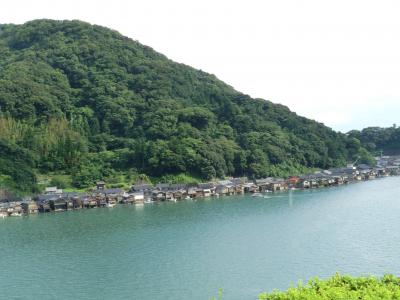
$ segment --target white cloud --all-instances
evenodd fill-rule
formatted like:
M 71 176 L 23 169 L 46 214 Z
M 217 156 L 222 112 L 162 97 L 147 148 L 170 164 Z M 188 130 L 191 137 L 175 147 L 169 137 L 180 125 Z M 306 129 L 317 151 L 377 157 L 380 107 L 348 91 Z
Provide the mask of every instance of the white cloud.
M 318 120 L 338 130 L 346 130 L 373 125 L 389 126 L 397 121 L 400 108 L 400 19 L 398 15 L 400 5 L 399 1 L 330 1 L 316 0 L 246 1 L 210 0 L 196 1 L 172 0 L 120 1 L 88 0 L 84 1 L 16 0 L 2 0 L 0 22 L 22 23 L 35 18 L 79 19 L 113 28 L 128 36 L 152 47 L 173 59 L 215 74 L 220 78 L 244 93 L 285 104 L 298 113 Z

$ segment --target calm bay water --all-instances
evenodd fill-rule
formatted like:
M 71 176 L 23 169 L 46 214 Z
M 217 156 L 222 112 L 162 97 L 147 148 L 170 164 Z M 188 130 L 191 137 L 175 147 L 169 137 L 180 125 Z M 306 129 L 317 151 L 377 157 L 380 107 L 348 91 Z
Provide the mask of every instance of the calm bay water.
M 0 221 L 0 282 L 1 298 L 8 299 L 208 299 L 217 295 L 219 287 L 224 290 L 224 299 L 256 299 L 259 293 L 277 288 L 284 289 L 301 279 L 305 280 L 314 276 L 327 277 L 337 272 L 355 275 L 368 274 L 380 275 L 389 272 L 400 276 L 400 177 L 394 177 L 340 187 L 308 191 L 293 191 L 260 198 L 245 196 L 226 197 L 218 199 L 155 204 L 138 207 L 130 206 L 38 215 L 21 218 L 8 218 Z

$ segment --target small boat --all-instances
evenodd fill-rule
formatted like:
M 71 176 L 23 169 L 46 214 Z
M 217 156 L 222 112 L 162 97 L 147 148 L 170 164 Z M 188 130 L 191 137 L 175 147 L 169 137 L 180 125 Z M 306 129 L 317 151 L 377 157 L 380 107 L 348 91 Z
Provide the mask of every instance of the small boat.
M 252 197 L 261 197 L 264 196 L 260 193 L 254 193 L 253 192 Z
M 20 217 L 23 215 L 19 212 L 14 212 L 10 214 L 10 216 L 15 217 Z
M 1 212 L 0 214 L 0 218 L 4 218 L 3 219 L 9 216 L 8 215 L 8 214 L 4 212 Z
M 106 207 L 111 208 L 112 208 L 116 205 L 113 203 L 106 203 Z

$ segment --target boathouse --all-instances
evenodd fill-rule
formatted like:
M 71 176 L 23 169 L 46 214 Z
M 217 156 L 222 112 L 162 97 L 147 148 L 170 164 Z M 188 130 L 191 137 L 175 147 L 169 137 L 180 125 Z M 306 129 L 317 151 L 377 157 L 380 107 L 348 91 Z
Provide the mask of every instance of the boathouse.
M 36 202 L 31 200 L 26 200 L 21 203 L 22 208 L 25 214 L 31 214 L 38 213 L 39 209 L 39 208 Z

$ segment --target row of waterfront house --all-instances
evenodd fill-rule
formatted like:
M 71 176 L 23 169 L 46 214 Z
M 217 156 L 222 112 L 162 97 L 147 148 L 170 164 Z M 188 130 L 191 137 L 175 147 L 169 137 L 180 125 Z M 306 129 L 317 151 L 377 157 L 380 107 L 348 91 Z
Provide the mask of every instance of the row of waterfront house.
M 141 184 L 133 185 L 129 191 L 118 188 L 107 189 L 105 182 L 98 182 L 95 190 L 87 193 L 72 193 L 64 192 L 56 187 L 47 187 L 44 193 L 27 199 L 14 200 L 6 199 L 0 202 L 0 217 L 13 216 L 21 216 L 25 214 L 30 214 L 57 211 L 62 211 L 101 207 L 112 207 L 118 204 L 133 204 L 138 205 L 160 201 L 178 201 L 186 199 L 194 199 L 208 197 L 216 197 L 227 195 L 250 193 L 254 195 L 265 192 L 271 192 L 284 191 L 290 189 L 307 189 L 340 185 L 358 181 L 369 180 L 381 177 L 400 175 L 400 158 L 383 157 L 376 160 L 378 163 L 376 167 L 371 167 L 367 165 L 351 166 L 320 171 L 302 176 L 292 176 L 286 179 L 280 178 L 267 178 L 251 180 L 244 177 L 197 184 Z

